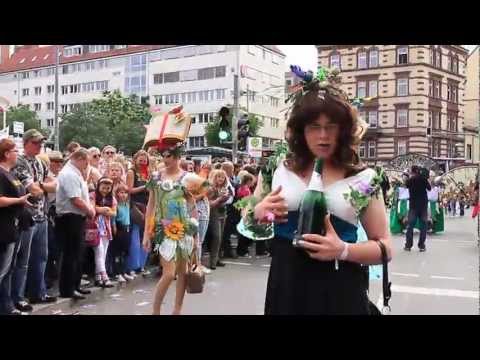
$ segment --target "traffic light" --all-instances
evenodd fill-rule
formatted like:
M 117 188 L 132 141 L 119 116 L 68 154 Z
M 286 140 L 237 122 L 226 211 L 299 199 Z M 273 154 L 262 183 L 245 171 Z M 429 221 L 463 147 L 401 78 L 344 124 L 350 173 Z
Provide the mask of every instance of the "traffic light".
M 230 134 L 231 130 L 229 118 L 230 113 L 230 109 L 227 107 L 222 107 L 219 111 L 220 122 L 219 124 L 220 130 L 218 135 L 221 142 L 227 140 Z
M 248 114 L 242 114 L 238 120 L 238 150 L 242 151 L 246 151 L 247 139 L 250 135 L 249 123 Z

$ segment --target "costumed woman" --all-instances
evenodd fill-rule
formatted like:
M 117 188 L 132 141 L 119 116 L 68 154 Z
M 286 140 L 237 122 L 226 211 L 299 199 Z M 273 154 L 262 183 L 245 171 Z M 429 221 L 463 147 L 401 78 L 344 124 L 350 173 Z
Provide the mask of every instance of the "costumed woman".
M 427 191 L 427 196 L 429 205 L 428 208 L 428 222 L 431 233 L 438 233 L 444 231 L 444 210 L 442 205 L 440 201 L 440 187 L 438 184 L 438 179 L 434 179 L 434 175 L 435 174 L 431 173 L 432 186 L 431 190 Z
M 398 189 L 398 199 L 397 214 L 401 227 L 401 232 L 406 231 L 408 216 L 409 208 L 409 197 L 410 199 L 409 189 L 405 185 L 409 177 L 409 171 L 405 170 L 402 176 L 402 182 Z
M 338 82 L 337 71 L 325 76 L 325 69 L 320 69 L 315 79 L 311 73 L 303 73 L 297 66 L 295 73 L 303 78 L 302 87 L 294 94 L 294 102 L 287 125 L 289 130 L 288 143 L 292 155 L 289 161 L 281 163 L 274 173 L 272 185 L 273 191 L 255 206 L 255 218 L 262 222 L 274 216 L 276 222 L 270 271 L 268 281 L 265 308 L 265 314 L 370 314 L 365 266 L 383 263 L 378 240 L 385 244 L 387 259 L 391 259 L 391 246 L 385 207 L 380 186 L 381 179 L 375 172 L 362 164 L 353 147 L 361 140 L 355 136 L 358 132 L 357 112 L 350 104 L 346 95 L 337 87 Z M 302 234 L 298 249 L 292 245 L 299 215 L 298 208 L 311 180 L 322 185 L 325 196 L 329 215 L 324 218 L 326 230 L 325 236 L 315 234 Z M 357 243 L 357 229 L 360 222 L 369 238 L 365 242 Z M 321 175 L 314 172 L 315 159 L 324 159 Z
M 148 252 L 152 250 L 160 255 L 160 261 L 162 269 L 162 275 L 155 289 L 153 308 L 153 315 L 160 315 L 162 302 L 169 287 L 177 274 L 175 303 L 172 315 L 180 315 L 181 313 L 186 287 L 186 277 L 187 267 L 198 246 L 198 219 L 194 198 L 189 192 L 183 180 L 187 173 L 180 168 L 180 159 L 183 148 L 183 142 L 171 141 L 160 138 L 158 145 L 165 167 L 162 171 L 153 174 L 145 186 L 149 192 L 147 207 L 145 217 L 145 231 L 143 241 L 144 249 Z M 188 123 L 185 133 L 188 133 L 190 119 L 179 107 L 170 111 L 163 119 L 163 128 L 181 123 Z
M 392 181 L 393 190 L 392 191 L 391 199 L 390 220 L 389 225 L 390 223 L 390 234 L 398 234 L 402 233 L 403 225 L 399 218 L 399 190 L 401 185 L 401 181 L 397 178 L 394 178 Z

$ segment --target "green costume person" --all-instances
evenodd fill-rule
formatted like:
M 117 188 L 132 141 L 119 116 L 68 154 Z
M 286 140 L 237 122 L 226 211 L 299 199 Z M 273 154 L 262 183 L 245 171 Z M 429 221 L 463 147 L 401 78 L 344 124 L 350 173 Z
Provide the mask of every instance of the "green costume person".
M 427 192 L 429 207 L 428 211 L 429 215 L 429 220 L 432 224 L 431 231 L 433 233 L 444 232 L 444 209 L 440 206 L 439 201 L 439 196 L 440 188 L 437 186 L 433 186 L 431 190 Z
M 399 193 L 400 183 L 396 181 L 393 185 L 393 193 L 392 204 L 390 212 L 390 232 L 393 234 L 398 234 L 402 233 L 403 227 L 403 226 L 399 217 L 399 213 L 398 209 L 399 205 Z

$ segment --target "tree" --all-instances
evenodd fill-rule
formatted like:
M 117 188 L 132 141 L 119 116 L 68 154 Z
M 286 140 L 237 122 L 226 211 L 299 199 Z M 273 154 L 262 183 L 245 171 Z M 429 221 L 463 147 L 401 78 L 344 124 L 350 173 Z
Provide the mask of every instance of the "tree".
M 49 130 L 41 128 L 41 121 L 36 112 L 31 110 L 27 105 L 20 104 L 17 106 L 13 106 L 9 107 L 6 116 L 7 126 L 10 126 L 10 134 L 13 134 L 13 122 L 20 122 L 24 123 L 24 131 L 31 129 L 36 129 L 42 132 L 47 138 L 49 134 Z
M 218 135 L 220 131 L 220 118 L 218 115 L 214 118 L 213 122 L 209 122 L 205 127 L 205 134 L 208 146 L 212 146 L 227 147 L 226 145 L 221 143 Z M 249 113 L 248 116 L 250 133 L 252 137 L 256 137 L 261 127 L 265 126 L 263 122 L 256 114 Z M 230 134 L 227 141 L 231 142 L 231 129 L 229 130 Z M 229 119 L 230 125 L 232 124 L 232 115 L 230 115 L 228 119 Z M 233 109 L 230 107 L 230 114 L 233 114 Z M 241 110 L 246 111 L 242 107 Z
M 102 99 L 96 99 L 89 103 L 83 104 L 78 108 L 64 115 L 63 114 L 60 133 L 61 137 L 60 141 L 62 149 L 71 141 L 76 141 L 86 147 L 95 146 L 100 148 L 107 144 L 114 145 L 118 150 L 130 155 L 134 153 L 142 147 L 146 131 L 144 125 L 149 123 L 150 115 L 148 103 L 139 103 L 139 99 L 134 95 L 126 98 L 118 90 L 111 92 L 104 92 Z

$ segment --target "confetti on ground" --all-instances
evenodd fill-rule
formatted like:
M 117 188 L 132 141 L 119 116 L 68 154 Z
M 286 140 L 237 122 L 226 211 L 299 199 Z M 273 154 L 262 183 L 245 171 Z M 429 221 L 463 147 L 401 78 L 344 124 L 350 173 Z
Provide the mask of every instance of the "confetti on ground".
M 117 298 L 121 296 L 120 294 L 113 294 L 109 296 L 112 298 Z
M 143 289 L 138 289 L 133 291 L 134 294 L 138 293 L 143 294 L 148 293 L 148 291 Z
M 91 308 L 95 308 L 97 306 L 94 304 L 85 304 L 87 305 L 83 305 L 82 308 L 87 309 Z
M 146 302 L 142 302 L 135 304 L 138 306 L 144 306 L 149 304 L 149 302 L 148 302 L 144 301 Z

